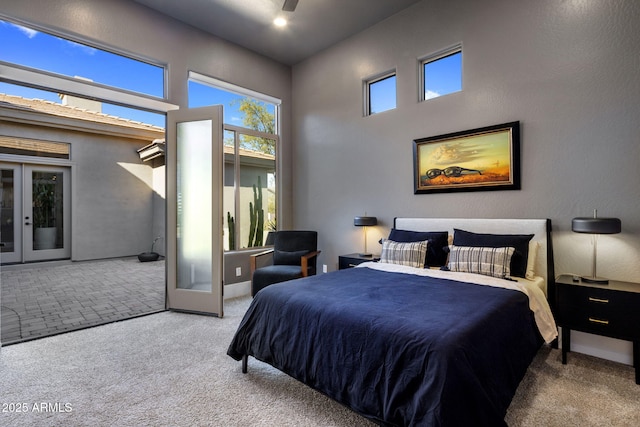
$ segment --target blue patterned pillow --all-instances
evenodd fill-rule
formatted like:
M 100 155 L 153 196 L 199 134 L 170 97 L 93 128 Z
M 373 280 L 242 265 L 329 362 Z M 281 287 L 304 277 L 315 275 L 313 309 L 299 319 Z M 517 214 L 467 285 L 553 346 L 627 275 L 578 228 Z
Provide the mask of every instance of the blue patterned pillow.
M 397 242 L 390 240 L 384 240 L 382 244 L 382 249 L 380 262 L 403 265 L 418 268 L 424 268 L 425 257 L 427 251 L 428 241 L 412 242 Z
M 425 267 L 439 267 L 447 265 L 448 252 L 445 252 L 444 248 L 446 248 L 448 244 L 448 231 L 436 232 L 421 232 L 391 228 L 388 239 L 397 242 L 404 242 L 429 241 L 428 246 Z
M 512 256 L 515 250 L 513 247 L 503 247 L 499 248 L 489 247 L 474 247 L 452 246 L 449 256 L 449 269 L 452 271 L 473 273 L 502 278 L 510 276 L 510 264 Z

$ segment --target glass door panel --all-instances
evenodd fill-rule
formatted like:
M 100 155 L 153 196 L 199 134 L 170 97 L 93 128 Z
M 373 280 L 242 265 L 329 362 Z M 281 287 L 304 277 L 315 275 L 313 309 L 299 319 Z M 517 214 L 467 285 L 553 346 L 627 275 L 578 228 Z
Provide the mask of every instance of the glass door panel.
M 218 106 L 168 112 L 167 120 L 167 233 L 168 237 L 167 258 L 167 305 L 169 309 L 218 315 L 222 317 L 222 250 L 223 223 L 222 219 L 223 163 L 222 108 Z
M 210 177 L 212 172 L 211 154 L 212 150 L 211 141 L 212 135 L 211 120 L 198 121 L 177 123 L 177 243 L 177 287 L 183 289 L 201 290 L 210 292 L 212 287 L 211 279 L 212 237 L 211 219 L 212 215 L 212 190 Z
M 55 172 L 31 171 L 32 191 L 32 214 L 34 231 L 33 234 L 32 246 L 34 251 L 52 249 L 58 249 L 63 247 L 64 239 L 63 207 L 64 197 L 63 186 L 64 176 Z
M 1 164 L 0 167 L 0 241 L 2 244 L 0 247 L 0 262 L 5 263 L 15 263 L 21 261 L 22 251 L 20 211 L 21 205 L 20 201 L 21 181 L 21 165 Z
M 55 259 L 70 258 L 70 181 L 68 168 L 33 165 L 24 165 L 23 217 L 23 245 L 25 262 Z

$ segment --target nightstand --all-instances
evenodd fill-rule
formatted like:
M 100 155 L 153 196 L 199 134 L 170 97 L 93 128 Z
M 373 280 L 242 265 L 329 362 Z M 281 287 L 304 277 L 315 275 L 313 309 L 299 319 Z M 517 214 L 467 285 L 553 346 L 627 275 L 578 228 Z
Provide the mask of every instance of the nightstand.
M 355 266 L 364 262 L 371 261 L 376 261 L 376 262 L 380 259 L 379 256 L 374 255 L 372 256 L 362 256 L 357 253 L 351 253 L 353 254 L 339 255 L 339 269 L 343 269 L 355 267 Z
M 635 368 L 635 376 L 636 384 L 640 384 L 640 284 L 610 280 L 608 285 L 586 283 L 579 279 L 575 282 L 572 275 L 562 275 L 555 281 L 556 287 L 557 324 L 562 327 L 562 363 L 566 364 L 567 353 L 570 352 L 570 337 L 572 329 L 588 333 L 626 340 L 633 342 L 633 364 Z

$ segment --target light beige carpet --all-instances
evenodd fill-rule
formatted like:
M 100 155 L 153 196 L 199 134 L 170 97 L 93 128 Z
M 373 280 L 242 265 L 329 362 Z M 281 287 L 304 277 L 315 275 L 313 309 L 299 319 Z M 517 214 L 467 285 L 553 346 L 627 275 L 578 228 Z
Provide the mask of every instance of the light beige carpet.
M 0 426 L 330 426 L 343 427 L 374 425 L 358 415 L 265 364 L 250 359 L 248 375 L 241 374 L 241 364 L 226 356 L 227 345 L 251 299 L 245 298 L 226 302 L 224 319 L 168 312 L 1 348 L 0 354 Z M 632 367 L 571 353 L 568 366 L 560 365 L 560 351 L 543 348 L 530 368 L 517 393 L 506 417 L 509 426 L 640 426 L 640 386 L 634 384 Z

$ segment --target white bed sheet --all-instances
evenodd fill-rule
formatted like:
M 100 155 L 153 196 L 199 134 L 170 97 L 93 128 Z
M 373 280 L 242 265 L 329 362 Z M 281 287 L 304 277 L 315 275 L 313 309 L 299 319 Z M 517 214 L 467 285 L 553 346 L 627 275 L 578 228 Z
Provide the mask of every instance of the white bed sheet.
M 550 343 L 558 336 L 556 325 L 547 300 L 543 291 L 544 279 L 540 277 L 530 280 L 523 278 L 513 278 L 517 281 L 508 280 L 471 273 L 456 272 L 410 267 L 394 264 L 378 262 L 365 262 L 358 265 L 359 268 L 368 268 L 390 272 L 394 272 L 454 280 L 482 285 L 498 287 L 520 291 L 527 295 L 529 300 L 529 306 L 534 314 L 536 324 L 545 342 Z

